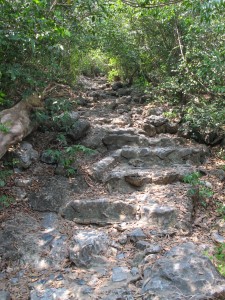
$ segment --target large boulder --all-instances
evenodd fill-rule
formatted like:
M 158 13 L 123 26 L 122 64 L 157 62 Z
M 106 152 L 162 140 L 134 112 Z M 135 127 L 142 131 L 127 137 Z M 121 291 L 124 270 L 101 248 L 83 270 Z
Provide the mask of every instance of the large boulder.
M 197 248 L 193 243 L 186 243 L 185 244 L 172 248 L 164 257 L 156 261 L 154 265 L 151 265 L 144 270 L 144 283 L 142 289 L 144 295 L 143 299 L 148 300 L 165 300 L 172 299 L 176 300 L 187 299 L 203 300 L 208 299 L 225 299 L 225 278 L 221 276 L 208 258 L 198 253 Z

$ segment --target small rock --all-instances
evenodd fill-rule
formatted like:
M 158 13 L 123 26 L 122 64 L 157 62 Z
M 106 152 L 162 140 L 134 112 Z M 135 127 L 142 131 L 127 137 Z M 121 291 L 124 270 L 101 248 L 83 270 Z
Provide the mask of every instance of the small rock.
M 212 239 L 217 243 L 221 244 L 225 243 L 225 238 L 222 236 L 217 232 L 213 232 L 212 235 Z
M 29 168 L 34 161 L 37 161 L 39 155 L 37 151 L 33 149 L 33 147 L 30 143 L 26 142 L 22 142 L 19 147 L 19 148 L 14 151 L 13 154 L 18 161 L 16 164 L 19 167 L 25 169 Z
M 123 88 L 123 86 L 122 82 L 118 81 L 119 82 L 115 82 L 112 86 L 113 91 L 117 91 L 119 89 Z
M 146 238 L 146 236 L 141 228 L 137 228 L 135 229 L 127 235 L 128 237 L 131 242 L 137 242 L 139 240 Z
M 216 177 L 221 181 L 225 181 L 225 171 L 221 169 L 214 169 L 216 170 L 212 170 L 211 169 L 210 174 Z
M 10 293 L 8 291 L 0 290 L 0 300 L 11 300 Z
M 114 282 L 119 282 L 124 281 L 128 279 L 128 275 L 130 272 L 130 270 L 126 267 L 115 267 L 114 269 L 113 267 L 112 280 Z
M 146 116 L 156 115 L 159 116 L 163 114 L 163 108 L 159 107 L 154 107 L 156 108 L 151 108 L 146 112 L 145 113 Z
M 129 96 L 131 93 L 131 89 L 127 88 L 120 88 L 117 92 L 119 96 Z
M 140 187 L 144 185 L 145 181 L 146 180 L 137 174 L 132 175 L 126 176 L 124 177 L 126 182 L 127 182 L 133 186 L 136 187 Z
M 69 296 L 70 292 L 65 288 L 47 288 L 43 289 L 37 288 L 37 291 L 36 289 L 31 291 L 30 296 L 30 300 L 53 300 L 58 299 L 63 300 L 67 300 L 71 297 Z
M 90 127 L 90 122 L 87 120 L 83 119 L 79 119 L 73 124 L 69 132 L 68 131 L 68 135 L 76 141 L 84 137 L 87 133 Z
M 154 125 L 155 127 L 159 127 L 167 123 L 168 122 L 168 118 L 167 120 L 166 118 L 162 116 L 153 115 L 149 117 L 144 121 L 147 123 Z
M 225 235 L 225 219 L 221 219 L 217 224 L 219 234 L 224 235 Z M 225 206 L 223 208 L 225 213 Z
M 87 107 L 88 105 L 88 100 L 81 97 L 76 100 L 76 101 L 78 105 Z
M 178 130 L 178 124 L 176 123 L 168 122 L 166 125 L 166 132 L 172 134 L 176 134 Z
M 31 185 L 32 181 L 32 179 L 28 178 L 30 179 L 26 178 L 28 179 L 22 178 L 16 178 L 14 181 L 16 186 L 19 187 L 27 187 Z
M 157 255 L 155 254 L 150 254 L 145 257 L 144 258 L 142 262 L 142 265 L 149 265 L 147 264 L 154 262 L 157 257 Z
M 107 235 L 103 232 L 95 230 L 89 229 L 91 230 L 81 230 L 79 231 L 74 235 L 72 244 L 69 251 L 70 260 L 78 267 L 89 267 L 95 260 L 96 255 L 102 255 L 107 252 L 109 244 L 109 240 Z
M 141 250 L 143 250 L 150 247 L 151 246 L 149 242 L 144 241 L 140 240 L 141 241 L 137 241 L 136 246 L 135 244 L 136 248 L 137 248 Z
M 42 152 L 40 159 L 41 162 L 48 164 L 56 164 L 58 161 L 52 152 L 48 150 L 46 150 Z
M 118 242 L 122 245 L 126 244 L 127 242 L 127 236 L 126 235 L 122 235 L 118 240 Z
M 131 271 L 129 272 L 133 275 L 131 276 L 137 276 L 139 273 L 139 269 L 136 267 L 132 267 Z
M 156 134 L 156 129 L 154 125 L 146 123 L 143 124 L 143 129 L 149 137 L 154 137 Z
M 214 188 L 213 187 L 211 183 L 207 181 L 200 181 L 201 184 L 210 189 Z
M 156 244 L 157 245 L 150 245 L 150 246 L 146 248 L 145 253 L 148 254 L 154 254 L 159 253 L 162 249 L 162 247 Z
M 131 266 L 136 267 L 138 267 L 143 261 L 145 257 L 145 253 L 144 252 L 140 252 L 140 251 L 134 255 L 134 257 L 131 262 L 130 261 Z
M 114 287 L 112 291 L 110 291 L 110 294 L 103 298 L 100 299 L 105 300 L 134 300 L 134 296 L 133 298 L 131 291 L 129 289 L 125 288 L 122 288 L 116 289 Z
M 84 286 L 86 287 L 82 288 L 82 294 L 86 295 L 89 294 L 93 293 L 93 288 L 88 286 Z
M 121 260 L 125 258 L 125 254 L 124 253 L 120 253 L 115 257 L 119 260 Z
M 13 186 L 12 191 L 16 200 L 20 201 L 25 199 L 27 197 L 27 193 L 26 193 L 25 189 L 21 189 L 20 187 L 14 187 Z

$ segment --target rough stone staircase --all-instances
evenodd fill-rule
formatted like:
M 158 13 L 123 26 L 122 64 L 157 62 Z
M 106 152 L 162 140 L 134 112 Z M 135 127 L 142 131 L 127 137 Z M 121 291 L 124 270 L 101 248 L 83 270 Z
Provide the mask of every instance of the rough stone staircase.
M 162 133 L 152 137 L 136 126 L 135 119 L 126 114 L 126 106 L 118 107 L 118 103 L 124 105 L 129 98 L 122 99 L 108 88 L 104 91 L 102 85 L 95 81 L 94 94 L 92 84 L 88 87 L 93 99 L 91 107 L 82 110 L 80 114 L 92 121 L 92 128 L 88 137 L 83 139 L 83 144 L 93 146 L 102 153 L 100 159 L 90 164 L 89 175 L 97 187 L 104 186 L 107 191 L 101 192 L 93 192 L 88 185 L 78 194 L 76 178 L 68 180 L 60 176 L 48 179 L 38 191 L 29 194 L 30 205 L 39 212 L 33 215 L 19 213 L 12 219 L 5 222 L 1 235 L 0 251 L 5 260 L 14 258 L 15 263 L 11 267 L 14 271 L 0 273 L 6 285 L 5 290 L 10 291 L 12 299 L 49 300 L 86 300 L 90 299 L 115 300 L 184 300 L 225 299 L 225 280 L 219 274 L 208 258 L 202 254 L 205 249 L 200 241 L 194 244 L 191 238 L 195 204 L 187 192 L 190 187 L 183 183 L 184 176 L 195 171 L 208 157 L 209 151 L 205 146 L 196 144 L 174 135 Z M 6 292 L 0 292 L 0 300 L 9 299 Z M 117 111 L 113 110 L 113 104 L 117 105 Z M 132 104 L 137 112 L 137 105 Z M 121 109 L 125 110 L 121 115 Z

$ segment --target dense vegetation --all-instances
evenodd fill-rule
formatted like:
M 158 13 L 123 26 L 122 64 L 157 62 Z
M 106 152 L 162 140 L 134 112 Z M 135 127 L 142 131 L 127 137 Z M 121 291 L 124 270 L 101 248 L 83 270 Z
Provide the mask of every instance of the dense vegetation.
M 41 91 L 51 81 L 74 84 L 78 75 L 82 73 L 89 76 L 105 73 L 111 81 L 116 74 L 129 84 L 136 84 L 145 89 L 152 95 L 152 101 L 163 102 L 168 102 L 181 110 L 184 120 L 193 130 L 208 127 L 221 129 L 224 125 L 225 111 L 224 104 L 225 86 L 224 82 L 225 64 L 225 21 L 225 0 L 185 0 L 181 1 L 169 0 L 57 0 L 0 0 L 1 15 L 0 29 L 0 103 L 4 108 L 11 105 L 23 97 L 35 90 Z

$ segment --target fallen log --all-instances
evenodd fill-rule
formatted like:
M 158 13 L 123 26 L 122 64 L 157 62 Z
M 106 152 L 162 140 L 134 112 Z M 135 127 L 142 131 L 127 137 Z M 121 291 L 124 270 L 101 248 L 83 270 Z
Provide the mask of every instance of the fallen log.
M 11 146 L 16 144 L 20 142 L 36 128 L 37 124 L 31 120 L 31 114 L 34 110 L 38 109 L 43 108 L 43 98 L 37 94 L 30 95 L 26 100 L 22 100 L 10 109 L 6 109 L 0 112 L 0 160 L 3 156 Z

